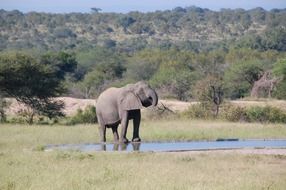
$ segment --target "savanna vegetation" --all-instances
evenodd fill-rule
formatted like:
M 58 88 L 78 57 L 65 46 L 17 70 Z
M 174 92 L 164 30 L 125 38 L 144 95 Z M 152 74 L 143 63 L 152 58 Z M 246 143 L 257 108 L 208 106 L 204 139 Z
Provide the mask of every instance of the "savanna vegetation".
M 39 115 L 54 118 L 62 115 L 60 111 L 63 105 L 61 102 L 54 102 L 51 98 L 57 96 L 70 96 L 80 98 L 96 98 L 101 91 L 110 86 L 121 86 L 127 83 L 145 79 L 155 88 L 162 99 L 173 98 L 185 101 L 195 100 L 201 102 L 201 108 L 207 111 L 214 117 L 218 116 L 221 108 L 228 100 L 242 98 L 250 96 L 254 86 L 264 73 L 268 72 L 272 75 L 266 80 L 279 79 L 270 90 L 270 86 L 259 90 L 259 97 L 272 98 L 284 99 L 286 91 L 285 84 L 285 72 L 286 64 L 285 53 L 271 50 L 264 51 L 241 49 L 234 49 L 227 52 L 221 51 L 215 51 L 199 53 L 177 50 L 143 50 L 130 55 L 119 53 L 108 49 L 96 48 L 85 52 L 71 53 L 48 53 L 35 56 L 21 52 L 2 52 L 0 56 L 0 71 L 1 97 L 13 97 L 28 106 L 32 111 L 23 110 L 29 124 L 35 115 Z M 1 110 L 8 104 L 2 99 Z M 3 110 L 0 118 L 5 118 Z
M 286 11 L 282 9 L 274 9 L 269 11 L 259 8 L 248 10 L 241 9 L 214 11 L 195 7 L 177 8 L 167 11 L 158 11 L 150 13 L 131 12 L 126 14 L 102 13 L 92 10 L 90 14 L 75 13 L 65 14 L 52 14 L 31 12 L 25 14 L 18 11 L 0 11 L 1 34 L 0 71 L 0 118 L 2 122 L 6 120 L 5 110 L 9 104 L 3 97 L 12 97 L 27 105 L 28 109 L 18 113 L 29 123 L 33 123 L 35 117 L 42 116 L 58 121 L 57 117 L 64 116 L 60 109 L 64 106 L 62 102 L 55 102 L 51 97 L 62 96 L 68 96 L 80 98 L 96 98 L 100 92 L 111 86 L 121 86 L 128 83 L 143 80 L 147 81 L 156 89 L 161 99 L 172 98 L 184 101 L 196 100 L 202 103 L 189 113 L 204 111 L 208 117 L 217 118 L 226 100 L 242 98 L 250 96 L 282 99 L 286 99 L 286 48 L 285 43 L 286 35 L 285 24 Z M 285 122 L 283 112 L 279 122 Z M 248 117 L 245 121 L 257 121 Z
M 132 12 L 126 14 L 110 13 L 100 13 L 100 9 L 94 8 L 90 14 L 84 13 L 56 14 L 0 10 L 0 189 L 128 189 L 286 189 L 285 155 L 246 155 L 238 153 L 225 154 L 209 153 L 142 153 L 138 152 L 126 153 L 107 153 L 103 152 L 87 153 L 75 151 L 44 151 L 46 144 L 87 143 L 98 142 L 97 124 L 69 126 L 82 123 L 96 123 L 95 107 L 90 106 L 83 110 L 78 110 L 74 116 L 64 116 L 63 110 L 64 104 L 53 97 L 66 96 L 81 98 L 96 98 L 100 92 L 111 86 L 119 86 L 141 80 L 148 81 L 151 86 L 155 88 L 161 99 L 173 99 L 196 102 L 193 106 L 178 115 L 162 104 L 157 109 L 146 112 L 141 125 L 141 136 L 144 141 L 165 140 L 212 140 L 224 138 L 286 139 L 286 113 L 283 105 L 251 106 L 247 107 L 230 104 L 229 100 L 244 99 L 258 100 L 261 98 L 286 99 L 286 9 L 274 9 L 269 11 L 259 8 L 248 10 L 241 9 L 213 11 L 196 7 L 176 8 L 171 10 L 146 13 Z M 6 114 L 10 104 L 10 97 L 25 105 L 24 109 L 12 117 Z M 108 132 L 107 140 L 112 141 L 112 133 Z M 132 135 L 130 129 L 127 136 Z
M 87 50 L 96 47 L 104 47 L 116 50 L 122 52 L 133 52 L 147 48 L 172 49 L 191 50 L 197 52 L 218 49 L 242 48 L 243 47 L 264 51 L 270 49 L 280 51 L 286 51 L 285 40 L 285 9 L 275 9 L 268 11 L 258 7 L 250 10 L 238 9 L 233 10 L 229 9 L 223 9 L 216 11 L 192 6 L 187 8 L 177 7 L 172 10 L 149 12 L 150 13 L 132 12 L 126 14 L 114 13 L 101 13 L 92 9 L 90 14 L 86 13 L 53 14 L 32 12 L 24 13 L 16 10 L 12 11 L 1 10 L 0 14 L 1 34 L 0 38 L 1 44 L 0 50 L 15 49 L 31 49 L 43 51 L 51 50 L 55 51 L 64 50 Z

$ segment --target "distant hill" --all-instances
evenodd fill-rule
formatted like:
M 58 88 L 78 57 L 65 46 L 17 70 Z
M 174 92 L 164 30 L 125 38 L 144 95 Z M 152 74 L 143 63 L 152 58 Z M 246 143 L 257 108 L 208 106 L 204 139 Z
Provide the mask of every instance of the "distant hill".
M 178 7 L 172 10 L 151 12 L 150 13 L 132 12 L 127 14 L 113 13 L 95 13 L 85 14 L 81 13 L 59 14 L 54 14 L 31 12 L 25 14 L 19 11 L 10 11 L 0 10 L 0 50 L 38 49 L 43 51 L 48 50 L 79 50 L 101 46 L 107 48 L 114 48 L 120 51 L 127 52 L 139 50 L 146 48 L 157 48 L 166 49 L 173 48 L 198 51 L 208 51 L 216 48 L 247 47 L 254 49 L 263 50 L 274 49 L 278 51 L 286 51 L 286 9 L 276 9 L 269 11 L 259 8 L 249 10 L 239 9 L 223 9 L 219 12 L 197 7 L 190 7 L 184 8 Z

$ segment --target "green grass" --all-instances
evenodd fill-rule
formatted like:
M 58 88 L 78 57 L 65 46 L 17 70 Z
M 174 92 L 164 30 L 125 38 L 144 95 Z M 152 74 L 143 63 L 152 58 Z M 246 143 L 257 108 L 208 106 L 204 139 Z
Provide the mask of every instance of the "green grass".
M 175 120 L 171 121 L 167 121 L 145 122 L 142 123 L 141 128 L 142 139 L 147 140 L 215 140 L 219 138 L 238 138 L 245 139 L 250 138 L 255 139 L 286 138 L 286 129 L 285 125 L 281 124 L 270 124 L 248 123 L 236 123 L 216 121 L 204 121 L 182 120 L 180 121 Z
M 90 189 L 179 189 L 285 189 L 286 183 L 286 156 L 268 155 L 247 155 L 236 153 L 207 153 L 203 152 L 198 154 L 184 153 L 125 153 L 115 152 L 111 153 L 101 152 L 85 153 L 74 151 L 57 151 L 47 152 L 43 151 L 44 145 L 49 144 L 74 143 L 90 143 L 98 141 L 98 130 L 96 125 L 64 126 L 28 126 L 0 125 L 0 190 L 13 189 L 33 189 L 37 190 L 48 189 L 62 190 L 81 189 L 85 190 Z M 191 140 L 225 138 L 229 137 L 250 138 L 286 138 L 286 127 L 281 125 L 242 124 L 234 123 L 194 121 L 186 120 L 184 121 L 143 121 L 141 127 L 141 139 L 146 140 Z M 111 130 L 108 130 L 108 141 L 112 140 Z M 133 129 L 129 129 L 130 135 Z
M 74 152 L 33 152 L 28 151 L 17 153 L 2 153 L 0 157 L 1 164 L 0 167 L 0 189 L 58 189 L 63 190 L 80 189 L 84 190 L 91 189 L 244 189 L 285 189 L 286 183 L 286 173 L 285 169 L 286 157 L 282 156 L 275 156 L 228 154 L 207 154 L 203 153 L 194 155 L 182 153 L 91 153 L 93 154 Z

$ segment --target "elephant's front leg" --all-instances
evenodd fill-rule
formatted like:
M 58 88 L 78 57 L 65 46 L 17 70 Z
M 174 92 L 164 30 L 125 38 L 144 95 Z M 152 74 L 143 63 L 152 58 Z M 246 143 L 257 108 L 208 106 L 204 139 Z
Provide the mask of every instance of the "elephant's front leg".
M 141 114 L 140 110 L 134 110 L 133 121 L 133 128 L 134 126 L 133 132 L 133 136 L 132 141 L 135 142 L 140 142 L 141 140 L 139 136 L 139 130 L 141 118 Z
M 120 142 L 123 143 L 128 143 L 129 141 L 126 136 L 127 132 L 128 124 L 128 111 L 124 111 L 122 114 L 121 123 L 121 127 Z

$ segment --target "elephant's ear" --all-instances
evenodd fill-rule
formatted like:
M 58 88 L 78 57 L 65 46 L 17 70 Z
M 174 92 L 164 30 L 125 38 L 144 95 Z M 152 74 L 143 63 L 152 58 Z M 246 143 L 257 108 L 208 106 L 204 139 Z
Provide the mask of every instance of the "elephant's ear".
M 129 92 L 125 94 L 124 95 L 121 100 L 121 108 L 124 110 L 132 110 L 141 109 L 143 107 L 141 102 L 139 98 L 134 94 L 131 92 Z

